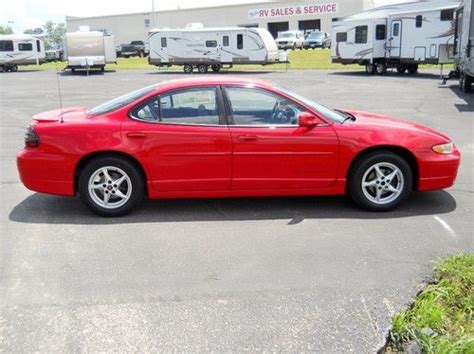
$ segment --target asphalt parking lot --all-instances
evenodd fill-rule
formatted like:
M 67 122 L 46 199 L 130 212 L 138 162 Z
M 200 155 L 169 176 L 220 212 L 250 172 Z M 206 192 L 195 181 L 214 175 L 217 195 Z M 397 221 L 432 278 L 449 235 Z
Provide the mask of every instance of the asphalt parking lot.
M 434 261 L 450 253 L 473 251 L 473 154 L 474 95 L 462 95 L 453 82 L 444 87 L 438 87 L 437 71 L 424 71 L 415 77 L 393 75 L 368 77 L 365 73 L 337 71 L 246 72 L 235 75 L 258 78 L 278 83 L 330 106 L 377 112 L 426 124 L 449 135 L 462 151 L 462 163 L 455 186 L 445 191 L 416 193 L 398 210 L 381 214 L 360 211 L 344 197 L 281 198 L 149 201 L 134 214 L 118 219 L 103 219 L 89 213 L 78 199 L 42 195 L 26 190 L 17 177 L 15 155 L 23 146 L 23 133 L 33 114 L 59 107 L 57 75 L 52 70 L 0 74 L 0 147 L 1 214 L 0 221 L 0 351 L 68 351 L 243 350 L 347 352 L 374 352 L 383 345 L 389 329 L 391 315 L 407 306 L 430 277 Z M 90 75 L 60 75 L 63 106 L 92 106 L 134 89 L 163 80 L 187 77 L 180 73 L 150 71 L 124 71 Z

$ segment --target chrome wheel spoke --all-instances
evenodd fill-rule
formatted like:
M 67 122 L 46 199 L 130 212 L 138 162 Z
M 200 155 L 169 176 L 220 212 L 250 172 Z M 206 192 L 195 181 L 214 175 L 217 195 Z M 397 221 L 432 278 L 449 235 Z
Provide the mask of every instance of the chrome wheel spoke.
M 400 172 L 399 169 L 395 169 L 395 170 L 386 176 L 385 175 L 385 179 L 389 180 L 389 181 L 393 180 L 394 177 Z
M 110 181 L 111 179 L 110 174 L 109 176 L 108 169 L 106 168 L 102 168 L 102 170 L 101 170 L 104 177 L 105 181 Z
M 400 191 L 400 190 L 389 184 L 387 186 L 387 190 L 393 193 L 399 193 Z
M 104 193 L 103 199 L 104 205 L 107 205 L 109 201 L 110 198 L 110 194 L 108 193 Z
M 117 188 L 121 186 L 122 183 L 126 180 L 127 176 L 125 176 L 125 175 L 121 177 L 113 181 L 113 182 L 117 187 Z
M 376 174 L 377 178 L 382 178 L 380 177 L 384 176 L 384 174 L 378 165 L 375 165 L 374 167 Z
M 364 182 L 363 183 L 363 187 L 372 187 L 376 186 L 376 184 L 377 180 L 375 179 L 370 181 Z
M 116 196 L 122 199 L 127 199 L 128 197 L 119 190 L 117 189 L 115 192 L 115 196 Z
M 380 202 L 381 197 L 382 193 L 382 190 L 379 188 L 376 189 L 376 193 L 375 200 L 378 202 Z

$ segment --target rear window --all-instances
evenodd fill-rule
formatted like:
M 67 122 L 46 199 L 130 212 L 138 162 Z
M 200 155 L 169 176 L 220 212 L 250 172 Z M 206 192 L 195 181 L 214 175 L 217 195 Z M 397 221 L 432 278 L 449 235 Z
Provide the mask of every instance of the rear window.
M 97 115 L 112 112 L 125 106 L 145 96 L 157 88 L 160 85 L 158 84 L 150 86 L 132 92 L 116 98 L 93 108 L 88 111 L 87 114 L 92 115 Z

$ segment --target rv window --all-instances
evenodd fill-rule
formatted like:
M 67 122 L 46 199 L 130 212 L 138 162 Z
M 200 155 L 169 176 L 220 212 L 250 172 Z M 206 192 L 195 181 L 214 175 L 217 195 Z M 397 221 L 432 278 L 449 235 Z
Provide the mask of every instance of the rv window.
M 440 16 L 440 20 L 443 21 L 449 21 L 453 20 L 454 16 L 454 9 L 448 9 L 446 10 L 442 10 Z
M 422 15 L 417 15 L 416 18 L 416 28 L 418 28 L 422 27 Z
M 162 37 L 161 40 L 161 47 L 167 47 L 167 39 L 166 37 Z
M 243 49 L 243 36 L 242 34 L 238 34 L 237 37 L 237 49 Z
M 206 47 L 217 47 L 217 41 L 213 40 L 207 40 L 206 43 Z
M 346 42 L 347 38 L 347 33 L 345 32 L 341 32 L 336 34 L 336 42 Z
M 37 52 L 41 52 L 41 45 L 39 40 L 37 40 L 36 43 L 37 48 Z
M 386 26 L 380 24 L 376 26 L 376 40 L 385 40 L 386 38 Z
M 9 40 L 0 40 L 0 51 L 13 51 L 13 41 Z
M 19 51 L 31 51 L 33 50 L 33 46 L 32 43 L 19 43 L 18 46 Z
M 399 23 L 395 23 L 394 25 L 393 23 L 393 31 L 392 35 L 395 37 L 398 37 L 399 35 L 400 24 Z
M 367 43 L 368 26 L 357 26 L 355 29 L 355 43 Z
M 223 46 L 229 46 L 229 36 L 223 36 Z

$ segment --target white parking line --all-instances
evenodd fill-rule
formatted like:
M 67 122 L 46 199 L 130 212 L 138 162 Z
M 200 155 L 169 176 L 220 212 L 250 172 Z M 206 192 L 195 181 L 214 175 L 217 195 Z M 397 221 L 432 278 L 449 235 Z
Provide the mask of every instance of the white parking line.
M 452 229 L 448 223 L 439 217 L 437 216 L 433 216 L 434 219 L 439 222 L 448 233 L 451 237 L 456 238 L 457 236 L 456 232 Z

